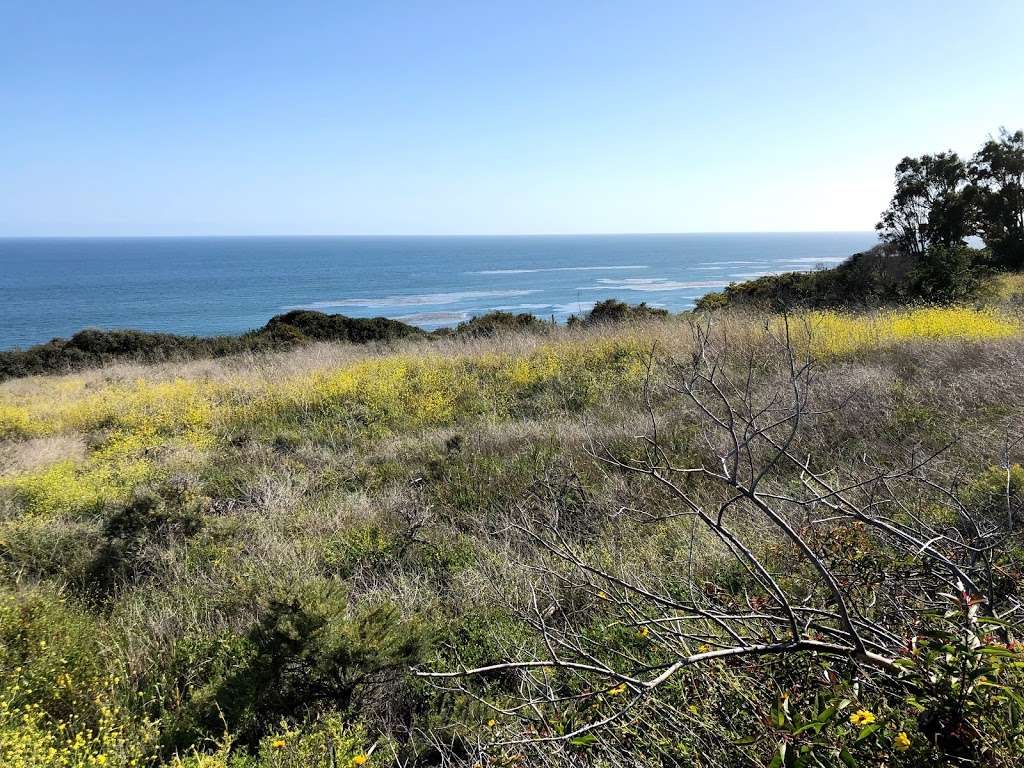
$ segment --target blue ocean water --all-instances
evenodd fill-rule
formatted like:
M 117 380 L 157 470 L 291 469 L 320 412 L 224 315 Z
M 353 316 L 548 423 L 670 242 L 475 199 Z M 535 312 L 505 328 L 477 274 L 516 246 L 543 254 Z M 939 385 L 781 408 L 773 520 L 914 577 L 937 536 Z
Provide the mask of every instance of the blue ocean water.
M 808 233 L 548 236 L 376 237 L 249 237 L 0 239 L 0 349 L 31 345 L 86 328 L 126 328 L 200 335 L 238 332 L 262 326 L 272 315 L 300 307 L 353 316 L 386 316 L 428 328 L 452 324 L 496 308 L 563 320 L 570 314 L 588 310 L 595 301 L 613 297 L 633 303 L 641 301 L 676 311 L 692 306 L 698 296 L 730 283 L 773 272 L 809 269 L 834 263 L 875 243 L 875 233 Z

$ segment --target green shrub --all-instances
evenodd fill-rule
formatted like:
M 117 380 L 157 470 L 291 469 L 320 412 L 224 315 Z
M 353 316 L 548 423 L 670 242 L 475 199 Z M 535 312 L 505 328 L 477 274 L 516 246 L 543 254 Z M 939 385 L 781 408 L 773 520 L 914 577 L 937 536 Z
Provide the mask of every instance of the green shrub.
M 363 344 L 425 335 L 423 331 L 413 326 L 385 318 L 354 318 L 304 310 L 296 310 L 272 318 L 263 328 L 236 336 L 197 337 L 129 330 L 86 329 L 75 334 L 69 339 L 58 338 L 29 348 L 0 351 L 0 381 L 19 376 L 61 373 L 123 361 L 142 362 L 164 362 L 223 356 L 245 352 L 257 352 L 284 348 L 312 341 L 339 341 Z
M 524 313 L 515 314 L 503 311 L 494 311 L 479 316 L 475 316 L 468 321 L 460 323 L 450 334 L 457 336 L 482 337 L 492 337 L 511 332 L 539 332 L 545 330 L 547 326 L 544 322 L 532 314 Z
M 592 325 L 667 318 L 669 314 L 668 310 L 648 306 L 646 302 L 642 302 L 636 305 L 631 305 L 615 299 L 608 299 L 596 303 L 582 320 L 574 316 L 570 317 L 570 324 L 579 323 L 586 325 Z
M 244 636 L 222 635 L 208 642 L 198 638 L 181 650 L 173 665 L 178 681 L 191 679 L 195 659 L 212 659 L 204 671 L 202 684 L 184 688 L 185 704 L 170 714 L 165 740 L 168 747 L 183 749 L 215 736 L 225 728 L 244 746 L 254 746 L 281 721 L 299 719 L 330 711 L 346 712 L 359 694 L 360 686 L 385 683 L 419 660 L 429 645 L 429 631 L 417 618 L 403 618 L 396 607 L 386 604 L 350 607 L 346 593 L 334 585 L 323 583 L 267 599 L 260 608 L 258 622 Z

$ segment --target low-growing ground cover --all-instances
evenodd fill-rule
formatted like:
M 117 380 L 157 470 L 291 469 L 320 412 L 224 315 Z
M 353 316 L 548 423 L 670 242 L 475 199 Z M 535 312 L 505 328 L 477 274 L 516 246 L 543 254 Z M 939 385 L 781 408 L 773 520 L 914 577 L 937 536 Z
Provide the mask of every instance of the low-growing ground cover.
M 674 462 L 702 462 L 699 419 L 670 386 L 695 350 L 690 319 L 403 345 L 388 353 L 326 344 L 274 355 L 154 366 L 117 366 L 65 377 L 18 379 L 0 385 L 0 750 L 9 765 L 339 766 L 402 761 L 518 764 L 532 754 L 528 745 L 478 746 L 522 736 L 520 719 L 487 707 L 521 683 L 513 673 L 486 678 L 481 691 L 448 690 L 407 671 L 480 665 L 544 650 L 530 619 L 531 584 L 550 558 L 524 530 L 523 520 L 556 519 L 580 554 L 620 578 L 652 573 L 669 594 L 697 572 L 710 589 L 756 600 L 755 588 L 714 541 L 696 536 L 664 490 L 597 459 L 602 448 L 642 459 L 644 433 L 653 414 Z M 1020 445 L 1012 442 L 1024 415 L 1021 325 L 1010 309 L 923 308 L 859 316 L 820 312 L 788 318 L 794 348 L 815 358 L 816 397 L 845 409 L 818 408 L 799 438 L 799 449 L 829 465 L 854 466 L 867 452 L 878 463 L 949 446 L 933 465 L 943 476 L 957 477 L 971 508 L 1001 510 L 1001 499 L 1019 492 Z M 865 764 L 911 764 L 941 751 L 902 694 L 794 659 L 713 663 L 674 680 L 613 742 L 568 739 L 550 759 L 598 760 L 611 748 L 660 764 L 746 765 L 771 760 L 780 741 L 799 743 L 830 707 L 816 734 Z M 558 611 L 614 656 L 655 663 L 657 652 L 648 631 L 622 623 L 613 587 L 586 596 L 566 582 Z M 771 359 L 786 327 L 782 319 L 732 313 L 714 317 L 711 334 L 747 352 L 756 390 L 776 386 Z M 835 555 L 867 605 L 876 600 L 872 572 L 892 568 L 869 537 L 841 530 Z M 563 736 L 630 695 L 611 683 L 583 707 L 560 713 Z M 785 543 L 750 520 L 749 538 L 781 574 L 791 557 Z M 1020 545 L 992 578 L 1020 581 Z M 1011 743 L 992 762 L 1010 764 Z M 1014 672 L 1009 666 L 986 673 L 991 680 Z M 661 721 L 657 701 L 673 704 Z M 985 749 L 1003 748 L 984 732 Z M 853 722 L 862 708 L 873 722 Z

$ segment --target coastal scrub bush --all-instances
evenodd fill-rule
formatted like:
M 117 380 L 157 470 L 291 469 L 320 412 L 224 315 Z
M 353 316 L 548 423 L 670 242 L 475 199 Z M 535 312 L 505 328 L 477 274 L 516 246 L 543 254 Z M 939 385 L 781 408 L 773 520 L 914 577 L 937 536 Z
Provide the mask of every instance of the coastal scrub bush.
M 0 380 L 22 376 L 70 372 L 117 362 L 168 362 L 283 349 L 312 341 L 331 341 L 363 344 L 378 341 L 384 342 L 425 335 L 421 329 L 387 318 L 354 318 L 305 310 L 296 310 L 272 318 L 263 328 L 235 336 L 196 337 L 128 330 L 86 329 L 75 334 L 69 339 L 58 338 L 29 348 L 0 351 Z
M 636 305 L 631 305 L 615 299 L 608 299 L 596 303 L 582 320 L 574 315 L 570 317 L 569 324 L 574 325 L 578 324 L 593 325 L 634 321 L 642 321 L 654 319 L 663 319 L 669 317 L 669 312 L 662 308 L 648 306 L 646 302 L 642 302 Z
M 448 335 L 472 337 L 492 337 L 502 334 L 513 332 L 541 332 L 550 326 L 532 314 L 522 313 L 515 314 L 504 311 L 495 311 L 473 317 L 469 320 L 458 324 L 454 330 L 443 329 L 435 332 L 435 335 L 442 336 Z
M 393 605 L 385 604 L 350 607 L 346 593 L 333 584 L 309 584 L 294 593 L 266 599 L 257 622 L 243 637 L 228 637 L 218 644 L 220 663 L 208 669 L 206 683 L 190 692 L 188 701 L 171 716 L 164 739 L 169 747 L 184 748 L 216 729 L 222 721 L 238 742 L 252 747 L 282 719 L 315 715 L 332 710 L 347 711 L 361 686 L 384 683 L 420 658 L 430 643 L 426 628 L 416 618 L 403 618 Z M 184 675 L 194 660 L 190 653 L 176 660 Z M 209 656 L 200 644 L 200 658 Z
M 983 283 L 989 276 L 984 266 L 988 252 L 979 252 L 964 245 L 949 246 L 934 246 L 923 253 L 915 264 L 908 277 L 912 290 L 912 295 L 922 301 L 929 303 L 952 303 L 965 301 L 978 294 Z

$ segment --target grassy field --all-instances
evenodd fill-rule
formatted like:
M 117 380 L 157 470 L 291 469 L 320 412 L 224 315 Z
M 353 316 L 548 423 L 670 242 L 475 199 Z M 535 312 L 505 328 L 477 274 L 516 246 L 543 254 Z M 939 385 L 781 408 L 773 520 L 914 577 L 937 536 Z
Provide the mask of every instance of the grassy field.
M 604 447 L 629 456 L 655 416 L 675 460 L 701 462 L 697 415 L 670 384 L 696 350 L 690 318 L 663 321 L 468 340 L 408 341 L 376 348 L 321 344 L 282 353 L 150 366 L 118 365 L 70 376 L 21 378 L 0 384 L 0 752 L 5 766 L 340 766 L 368 764 L 536 764 L 528 747 L 514 743 L 523 721 L 494 703 L 517 687 L 515 677 L 488 678 L 477 692 L 451 688 L 409 675 L 408 670 L 480 665 L 537 651 L 538 640 L 524 616 L 544 553 L 520 533 L 517 520 L 555 514 L 577 537 L 577 549 L 612 575 L 656 574 L 666 585 L 695 563 L 705 582 L 742 595 L 750 586 L 728 567 L 719 543 L 694 537 L 688 522 L 672 518 L 673 498 L 598 459 Z M 709 334 L 748 359 L 753 391 L 768 391 L 778 383 L 768 358 L 788 331 L 796 353 L 813 361 L 816 397 L 845 404 L 842 411 L 822 408 L 807 420 L 796 447 L 830 465 L 853 467 L 868 453 L 883 464 L 920 451 L 945 449 L 932 465 L 977 499 L 1021 461 L 1021 446 L 1007 447 L 1024 420 L 1024 327 L 1011 307 L 924 309 L 857 315 L 817 312 L 784 319 L 734 313 L 716 316 Z M 612 746 L 661 764 L 746 765 L 770 761 L 778 738 L 764 722 L 781 700 L 809 707 L 823 692 L 795 662 L 781 661 L 693 669 L 665 697 L 686 695 L 677 719 L 657 720 L 648 704 Z M 861 764 L 915 764 L 936 749 L 894 692 L 864 684 L 847 697 L 879 717 Z M 578 622 L 618 654 L 642 659 L 649 634 L 603 617 L 603 592 L 579 609 Z M 751 523 L 750 539 L 782 573 L 785 545 Z M 558 760 L 603 760 L 587 738 L 559 746 Z M 609 686 L 592 711 L 613 705 L 627 687 Z M 1000 567 L 1011 578 L 1020 564 L 1019 542 Z M 991 764 L 1013 764 L 1009 746 Z M 640 523 L 622 510 L 643 510 L 650 520 Z M 872 549 L 862 545 L 865 574 Z

